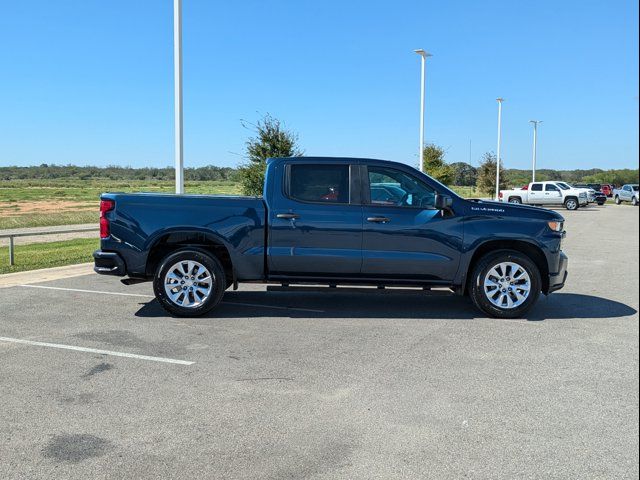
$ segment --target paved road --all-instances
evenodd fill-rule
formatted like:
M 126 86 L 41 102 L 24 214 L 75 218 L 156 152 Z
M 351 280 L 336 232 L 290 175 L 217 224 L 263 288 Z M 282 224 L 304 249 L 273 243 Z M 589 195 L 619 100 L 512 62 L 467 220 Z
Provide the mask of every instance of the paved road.
M 180 319 L 167 317 L 152 298 L 149 284 L 125 287 L 115 279 L 90 275 L 37 284 L 49 288 L 15 287 L 0 289 L 0 362 L 0 478 L 170 478 L 261 479 L 630 478 L 638 478 L 638 209 L 609 206 L 567 213 L 567 251 L 572 265 L 566 289 L 540 302 L 528 320 L 504 321 L 482 318 L 467 300 L 455 297 L 332 293 L 266 293 L 261 285 L 226 294 L 224 303 L 210 318 Z M 19 343 L 5 338 L 59 344 L 194 362 L 192 366 Z
M 84 232 L 79 232 L 66 234 L 62 233 L 24 237 L 19 237 L 15 239 L 15 245 L 25 244 L 50 242 L 80 238 L 98 238 L 98 233 L 99 229 L 97 221 L 95 223 L 71 225 L 54 226 L 44 227 L 34 227 L 11 229 L 0 229 L 0 236 L 8 234 L 25 233 L 49 231 L 70 230 L 88 228 L 94 228 L 94 231 Z M 0 238 L 0 246 L 7 246 L 10 239 Z

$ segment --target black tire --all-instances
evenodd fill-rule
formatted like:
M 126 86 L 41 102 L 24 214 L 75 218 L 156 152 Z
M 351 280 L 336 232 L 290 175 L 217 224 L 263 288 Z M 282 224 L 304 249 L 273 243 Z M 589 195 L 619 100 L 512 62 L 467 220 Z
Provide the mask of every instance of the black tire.
M 226 288 L 226 280 L 224 270 L 217 258 L 204 251 L 191 248 L 186 248 L 170 253 L 160 263 L 153 278 L 153 286 L 155 297 L 166 311 L 174 315 L 184 317 L 195 317 L 203 315 L 211 310 L 220 303 Z M 171 268 L 181 261 L 187 262 L 191 261 L 200 263 L 207 269 L 211 276 L 211 288 L 208 297 L 197 306 L 185 307 L 173 302 L 165 290 L 165 278 Z M 190 299 L 195 299 L 196 292 L 192 292 Z M 196 286 L 192 287 L 197 290 Z
M 475 306 L 484 313 L 493 318 L 521 318 L 534 306 L 538 299 L 541 291 L 542 282 L 539 268 L 528 256 L 517 251 L 509 250 L 501 250 L 485 255 L 477 262 L 469 279 L 469 294 Z M 501 308 L 493 304 L 485 292 L 484 283 L 487 274 L 497 265 L 504 262 L 516 263 L 528 273 L 530 280 L 530 289 L 528 297 L 521 305 L 513 308 Z
M 570 197 L 565 200 L 564 205 L 567 210 L 574 211 L 579 209 L 580 205 L 578 199 L 574 198 L 575 197 Z
M 639 203 L 637 198 L 635 196 L 632 198 L 632 202 L 633 206 L 638 206 Z
M 617 194 L 615 197 L 615 203 L 618 205 L 622 204 L 621 203 L 620 197 Z
M 522 199 L 519 197 L 510 197 L 508 201 L 508 203 L 517 204 L 522 204 Z

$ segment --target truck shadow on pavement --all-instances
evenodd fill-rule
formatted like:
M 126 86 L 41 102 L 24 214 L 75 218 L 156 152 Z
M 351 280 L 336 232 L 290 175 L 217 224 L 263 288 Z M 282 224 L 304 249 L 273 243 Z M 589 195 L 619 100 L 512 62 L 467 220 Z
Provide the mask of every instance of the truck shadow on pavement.
M 320 292 L 283 292 L 246 291 L 242 292 L 227 292 L 219 306 L 201 318 L 259 318 L 268 317 L 307 318 L 359 318 L 382 319 L 431 319 L 466 320 L 483 317 L 468 298 L 451 295 L 413 295 L 391 293 L 382 295 L 364 293 Z M 637 310 L 623 303 L 595 296 L 567 293 L 555 293 L 549 297 L 541 296 L 538 303 L 525 319 L 531 321 L 570 319 L 609 318 L 625 317 L 636 314 Z M 171 317 L 155 299 L 145 304 L 135 313 L 139 317 Z

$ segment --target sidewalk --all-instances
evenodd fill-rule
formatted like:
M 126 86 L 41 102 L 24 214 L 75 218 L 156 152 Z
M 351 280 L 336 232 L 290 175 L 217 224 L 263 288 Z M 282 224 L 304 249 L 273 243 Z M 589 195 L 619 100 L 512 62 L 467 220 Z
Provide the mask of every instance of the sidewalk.
M 94 263 L 84 263 L 80 264 L 59 267 L 4 274 L 0 275 L 0 289 L 13 286 L 47 281 L 85 275 L 94 273 L 93 269 Z

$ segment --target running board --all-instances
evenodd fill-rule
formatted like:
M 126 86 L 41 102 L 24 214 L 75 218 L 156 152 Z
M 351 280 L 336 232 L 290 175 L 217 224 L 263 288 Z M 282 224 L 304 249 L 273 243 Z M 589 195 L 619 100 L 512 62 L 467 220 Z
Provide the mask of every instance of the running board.
M 447 287 L 428 287 L 430 286 L 412 288 L 408 287 L 389 287 L 383 286 L 361 287 L 344 287 L 335 285 L 323 286 L 290 286 L 286 285 L 267 285 L 267 292 L 318 292 L 361 293 L 403 294 L 436 295 L 450 295 L 457 292 L 453 288 Z

